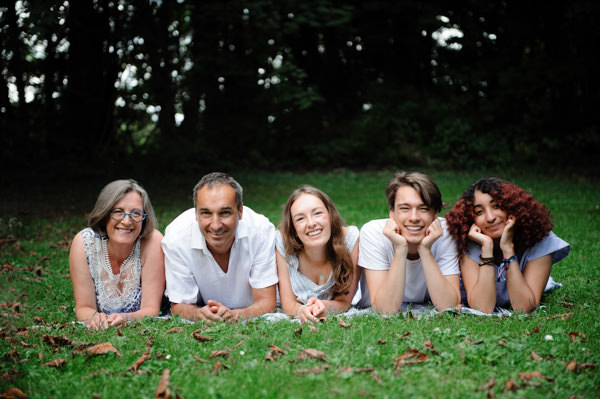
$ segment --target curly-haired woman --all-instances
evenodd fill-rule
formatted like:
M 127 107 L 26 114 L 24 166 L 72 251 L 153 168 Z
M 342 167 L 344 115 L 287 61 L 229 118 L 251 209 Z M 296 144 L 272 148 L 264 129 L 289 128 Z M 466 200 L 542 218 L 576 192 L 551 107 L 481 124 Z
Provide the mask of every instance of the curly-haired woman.
M 354 226 L 344 226 L 342 218 L 330 198 L 322 191 L 311 186 L 304 186 L 295 190 L 289 197 L 284 208 L 281 223 L 276 234 L 276 254 L 279 283 L 279 294 L 283 311 L 288 315 L 300 317 L 301 321 L 316 321 L 318 317 L 328 313 L 342 312 L 348 310 L 357 287 L 361 272 L 357 267 L 359 230 Z
M 469 307 L 490 314 L 496 306 L 505 307 L 511 305 L 514 310 L 529 313 L 538 307 L 544 290 L 553 288 L 556 284 L 550 276 L 552 265 L 563 259 L 569 254 L 570 246 L 552 232 L 551 214 L 546 207 L 523 189 L 512 183 L 493 177 L 487 177 L 479 180 L 469 186 L 446 216 L 448 230 L 456 241 L 460 259 L 461 277 Z

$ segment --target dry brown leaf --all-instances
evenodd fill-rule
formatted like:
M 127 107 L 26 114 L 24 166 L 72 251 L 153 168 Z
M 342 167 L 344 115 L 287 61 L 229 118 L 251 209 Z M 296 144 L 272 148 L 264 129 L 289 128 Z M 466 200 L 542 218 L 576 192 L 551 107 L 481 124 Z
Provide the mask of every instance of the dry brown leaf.
M 100 369 L 87 375 L 86 378 L 87 379 L 96 376 L 100 374 L 105 374 L 110 376 L 111 374 L 110 372 L 104 369 Z
M 0 398 L 7 399 L 24 399 L 28 398 L 28 396 L 18 388 L 14 387 L 8 389 L 1 394 L 0 393 Z
M 561 304 L 566 307 L 569 308 L 573 308 L 575 304 L 567 302 L 563 301 L 561 301 Z
M 302 326 L 298 327 L 300 328 L 294 330 L 293 335 L 295 337 L 299 337 L 302 333 Z
M 413 334 L 409 331 L 406 332 L 399 336 L 399 338 L 407 338 L 411 336 Z
M 175 326 L 177 327 L 173 327 L 167 331 L 168 334 L 175 333 L 180 333 L 184 331 L 183 327 L 179 326 Z
M 532 381 L 533 378 L 544 378 L 539 371 L 534 371 L 532 372 L 524 372 L 518 373 L 518 377 L 522 380 L 523 384 L 529 386 L 537 386 L 541 385 L 541 382 L 537 381 Z
M 137 371 L 142 364 L 148 359 L 151 357 L 149 352 L 144 352 L 136 361 L 133 365 L 128 368 L 127 371 L 132 371 L 130 370 Z
M 570 371 L 575 371 L 577 368 L 577 363 L 574 361 L 569 361 L 568 363 L 567 361 L 566 368 Z
M 13 349 L 5 354 L 2 358 L 5 361 L 11 361 L 15 363 L 18 362 L 19 358 L 19 352 L 15 349 Z
M 193 336 L 197 341 L 202 342 L 212 341 L 214 339 L 212 338 L 201 334 L 198 332 L 202 330 L 198 330 L 193 332 L 192 333 Z
M 294 370 L 294 374 L 298 375 L 313 374 L 318 374 L 331 368 L 331 366 L 326 364 L 322 364 L 324 365 L 318 365 L 312 368 L 308 369 L 300 369 Z
M 193 356 L 194 358 L 200 362 L 203 363 L 209 362 L 209 360 L 202 358 L 198 357 L 200 356 L 194 355 Z
M 377 342 L 379 344 L 383 346 L 386 344 L 386 341 L 382 339 L 378 339 Z
M 597 364 L 584 362 L 579 364 L 577 362 L 573 361 L 569 361 L 566 365 L 567 369 L 570 371 L 578 371 L 582 369 L 593 369 L 597 367 Z
M 506 381 L 505 384 L 503 391 L 503 393 L 505 393 L 509 391 L 515 391 L 521 389 L 521 388 L 512 377 L 511 379 Z
M 229 368 L 218 360 L 213 366 L 210 372 L 212 374 L 217 374 L 221 372 L 223 370 Z
M 80 348 L 73 350 L 73 354 L 79 354 L 83 353 L 96 356 L 99 355 L 103 355 L 111 352 L 116 354 L 116 356 L 121 357 L 120 352 L 110 343 L 99 343 L 92 346 L 85 348 Z
M 62 358 L 59 358 L 43 364 L 43 366 L 49 367 L 53 367 L 58 368 L 64 366 L 66 363 L 66 359 Z
M 343 328 L 347 328 L 351 326 L 342 319 L 342 318 L 338 316 L 337 318 L 338 322 L 338 324 Z
M 215 357 L 218 357 L 229 358 L 230 355 L 229 352 L 228 352 L 224 350 L 213 350 L 209 356 L 209 359 L 211 359 Z
M 496 381 L 495 377 L 492 377 L 491 379 L 479 387 L 478 388 L 477 390 L 488 390 L 494 387 L 496 383 Z
M 301 360 L 302 359 L 315 359 L 323 361 L 325 361 L 326 356 L 325 353 L 319 350 L 310 348 L 308 348 L 303 350 L 298 354 L 297 359 Z
M 287 353 L 276 345 L 269 345 L 269 349 L 270 348 L 265 357 L 265 361 L 274 361 Z
M 423 353 L 416 349 L 407 349 L 402 355 L 398 356 L 395 360 L 394 369 L 398 369 L 405 365 L 408 365 L 425 362 L 429 357 L 429 355 Z
M 532 350 L 531 353 L 531 357 L 533 361 L 540 361 L 544 359 L 538 355 Z
M 361 368 L 358 368 L 353 370 L 354 373 L 357 373 L 370 372 L 374 371 L 374 367 L 365 367 Z
M 576 342 L 580 339 L 578 338 L 581 337 L 581 341 L 584 342 L 588 341 L 587 340 L 587 338 L 583 332 L 569 332 L 568 334 L 570 338 L 570 342 Z
M 169 390 L 170 376 L 170 369 L 164 369 L 161 376 L 160 380 L 155 393 L 155 399 L 170 399 L 173 397 L 171 391 Z
M 151 352 L 154 340 L 154 335 L 153 335 L 146 341 L 145 346 L 145 351 L 147 352 Z
M 506 339 L 502 338 L 503 339 L 498 340 L 498 346 L 502 346 L 506 344 L 508 341 Z
M 73 344 L 73 341 L 65 337 L 59 336 L 49 335 L 44 333 L 42 336 L 43 341 L 50 345 L 54 347 L 62 347 L 64 346 Z

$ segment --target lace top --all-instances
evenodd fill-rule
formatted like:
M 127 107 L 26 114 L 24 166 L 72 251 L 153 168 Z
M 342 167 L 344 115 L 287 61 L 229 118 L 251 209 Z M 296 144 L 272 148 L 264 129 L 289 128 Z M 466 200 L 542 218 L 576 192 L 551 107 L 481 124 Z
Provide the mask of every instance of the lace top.
M 141 305 L 141 272 L 140 239 L 136 240 L 133 249 L 121 266 L 119 274 L 113 274 L 109 258 L 107 246 L 108 238 L 96 233 L 90 228 L 86 228 L 81 232 L 85 245 L 87 260 L 95 287 L 98 311 L 108 314 L 115 313 L 127 313 L 139 310 Z

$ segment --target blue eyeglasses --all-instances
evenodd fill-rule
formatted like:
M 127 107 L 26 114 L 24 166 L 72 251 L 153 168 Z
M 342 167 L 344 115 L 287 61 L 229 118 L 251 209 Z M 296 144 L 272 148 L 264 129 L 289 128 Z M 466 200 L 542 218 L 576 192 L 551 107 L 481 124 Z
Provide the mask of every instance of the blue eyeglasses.
M 123 220 L 126 216 L 130 216 L 131 220 L 135 221 L 133 222 L 139 223 L 143 221 L 147 216 L 147 214 L 143 212 L 138 210 L 131 212 L 126 212 L 123 210 L 119 209 L 115 209 L 110 212 L 110 217 L 115 220 L 119 221 Z

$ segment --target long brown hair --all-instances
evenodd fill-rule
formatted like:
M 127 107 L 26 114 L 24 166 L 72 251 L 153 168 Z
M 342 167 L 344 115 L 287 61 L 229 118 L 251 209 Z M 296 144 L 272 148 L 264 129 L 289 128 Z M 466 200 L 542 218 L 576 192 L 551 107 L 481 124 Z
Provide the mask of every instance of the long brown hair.
M 297 234 L 294 227 L 291 212 L 291 208 L 294 202 L 303 194 L 310 194 L 320 199 L 324 204 L 330 216 L 331 228 L 331 236 L 327 244 L 326 252 L 328 260 L 331 262 L 333 275 L 335 284 L 333 288 L 334 296 L 343 295 L 348 293 L 354 274 L 354 268 L 350 252 L 346 247 L 343 230 L 344 222 L 335 206 L 327 194 L 320 190 L 311 186 L 305 185 L 292 192 L 287 201 L 284 208 L 279 229 L 283 239 L 285 249 L 286 257 L 299 254 L 304 248 L 304 246 Z

